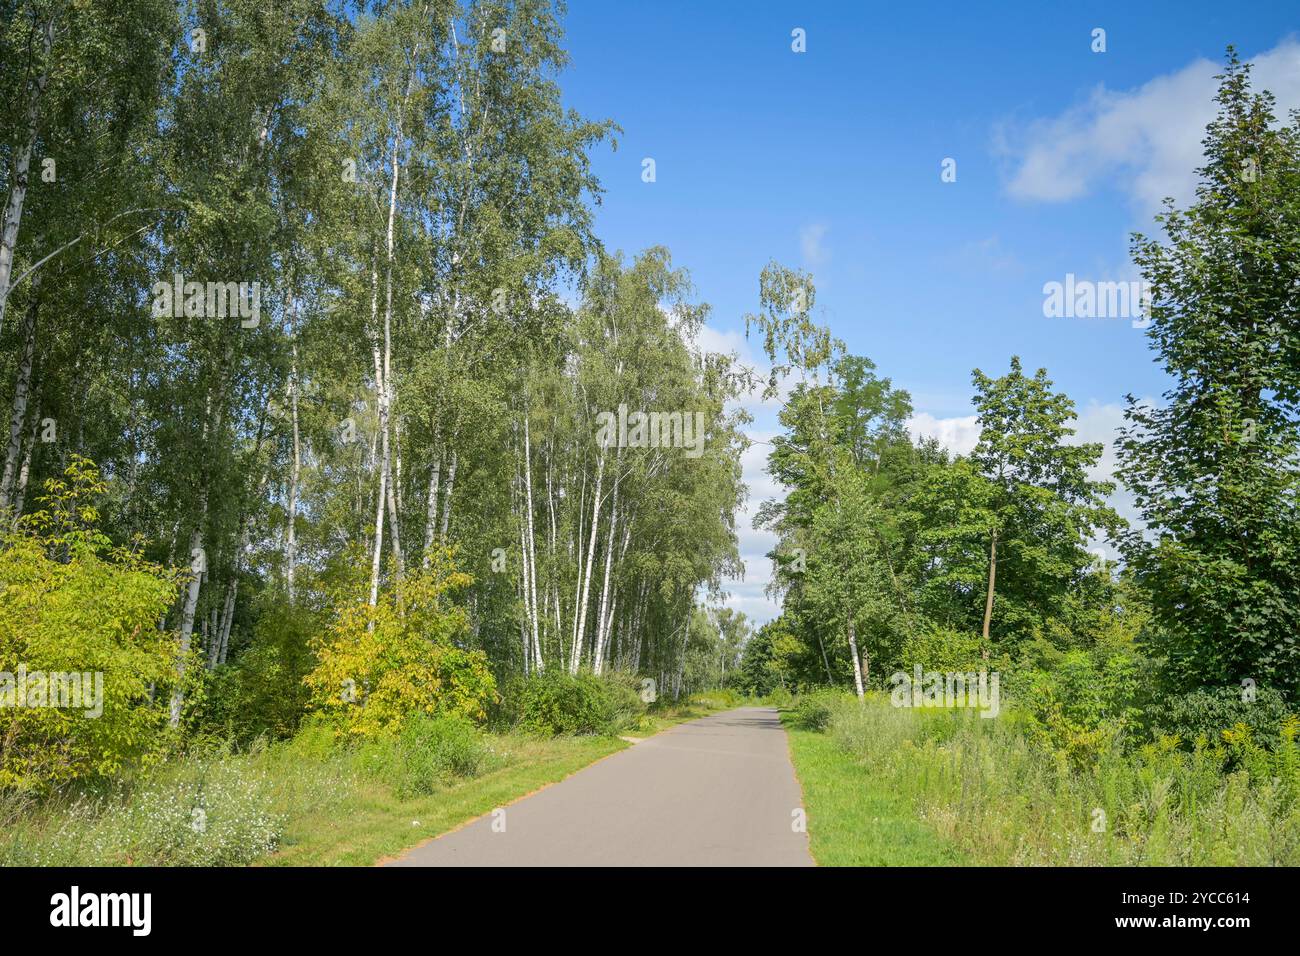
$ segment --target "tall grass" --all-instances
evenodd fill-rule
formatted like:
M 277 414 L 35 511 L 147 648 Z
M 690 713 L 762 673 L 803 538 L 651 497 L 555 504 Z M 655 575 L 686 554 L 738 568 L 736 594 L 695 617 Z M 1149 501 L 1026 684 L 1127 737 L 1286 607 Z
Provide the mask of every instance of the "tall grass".
M 269 745 L 260 741 L 240 753 L 227 744 L 198 746 L 150 770 L 103 789 L 51 797 L 39 801 L 0 791 L 0 865 L 131 865 L 220 866 L 247 865 L 277 850 L 290 820 L 346 814 L 362 794 L 378 788 L 399 800 L 430 794 L 495 767 L 509 759 L 468 722 L 449 717 L 413 720 L 402 735 L 349 746 L 340 745 L 329 728 L 308 722 L 293 739 Z
M 836 743 L 908 799 L 924 821 L 983 865 L 1300 865 L 1300 766 L 1293 723 L 1270 752 L 1258 747 L 1241 728 L 1220 746 L 1181 750 L 1171 738 L 1125 751 L 1119 741 L 1082 769 L 1036 739 L 1029 722 L 1012 708 L 989 720 L 972 711 L 892 708 L 885 696 L 873 696 L 865 704 L 846 696 L 832 702 L 827 731 Z
M 0 797 L 0 816 L 6 823 L 0 841 L 0 865 L 55 866 L 142 865 L 213 866 L 241 865 L 276 849 L 285 818 L 275 805 L 273 776 L 257 766 L 253 755 L 235 755 L 227 751 L 193 755 L 103 792 L 88 791 L 52 798 L 34 806 L 14 795 Z

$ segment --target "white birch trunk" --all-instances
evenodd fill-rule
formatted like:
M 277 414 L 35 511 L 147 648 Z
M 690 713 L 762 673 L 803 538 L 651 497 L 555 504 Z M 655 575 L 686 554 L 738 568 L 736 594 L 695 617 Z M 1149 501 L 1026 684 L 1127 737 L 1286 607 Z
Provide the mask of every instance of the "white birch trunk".
M 179 654 L 177 664 L 177 686 L 173 691 L 170 701 L 169 714 L 169 726 L 174 729 L 178 727 L 184 698 L 182 686 L 186 671 L 187 658 L 191 649 L 194 624 L 202 577 L 205 572 L 195 571 L 188 586 L 182 614 Z M 202 551 L 203 543 L 201 528 L 196 526 L 190 538 L 190 552 L 192 559 Z
M 45 23 L 42 39 L 43 63 L 32 93 L 28 100 L 25 118 L 26 136 L 16 158 L 8 203 L 4 211 L 0 234 L 0 331 L 3 330 L 5 311 L 10 291 L 18 236 L 28 187 L 31 156 L 37 139 L 39 108 L 48 82 L 50 57 L 54 33 L 54 17 L 52 13 Z
M 423 568 L 429 569 L 438 515 L 438 498 L 441 469 L 442 453 L 437 451 L 432 465 L 426 505 L 426 523 L 422 564 Z
M 38 404 L 31 420 L 30 432 L 18 478 L 13 504 L 13 512 L 15 528 L 18 520 L 22 516 L 28 484 L 31 463 L 39 429 L 40 417 L 40 408 Z
M 453 495 L 458 463 L 458 453 L 453 449 L 450 456 L 447 486 L 442 507 L 440 538 L 444 543 L 447 539 L 453 503 Z
M 854 626 L 851 616 L 849 617 L 847 630 L 849 645 L 853 662 L 856 693 L 859 699 L 864 698 L 864 689 L 861 662 L 858 652 Z
M 296 522 L 301 460 L 300 432 L 298 410 L 297 353 L 296 344 L 292 348 L 292 360 L 289 389 L 292 425 L 292 457 L 288 499 L 288 508 L 286 542 L 286 583 L 288 602 L 292 606 L 295 602 L 296 532 Z
M 602 449 L 598 457 L 598 464 L 593 501 L 590 535 L 580 596 L 575 608 L 577 619 L 577 630 L 569 666 L 570 673 L 576 675 L 578 671 L 584 643 L 586 612 L 590 588 L 591 569 L 595 559 L 595 552 L 601 503 L 601 490 L 604 466 L 604 453 Z
M 609 597 L 611 575 L 617 530 L 618 516 L 618 498 L 621 476 L 615 479 L 613 489 L 610 518 L 605 550 L 606 550 L 603 578 L 593 653 L 593 672 L 599 675 L 602 671 L 604 660 L 604 644 L 608 627 Z
M 528 413 L 526 408 L 524 419 L 524 465 L 526 501 L 525 500 L 527 537 L 526 558 L 530 569 L 529 584 L 531 595 L 530 609 L 531 637 L 536 669 L 539 673 L 544 672 L 544 663 L 541 657 L 537 600 L 536 573 L 536 553 L 534 533 L 531 467 L 531 446 Z

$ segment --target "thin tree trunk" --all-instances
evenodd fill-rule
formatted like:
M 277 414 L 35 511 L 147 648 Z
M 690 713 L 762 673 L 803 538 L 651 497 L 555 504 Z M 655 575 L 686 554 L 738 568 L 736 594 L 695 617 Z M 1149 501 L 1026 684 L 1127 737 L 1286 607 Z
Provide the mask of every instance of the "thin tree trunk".
M 620 482 L 617 477 L 614 482 L 611 505 L 611 512 L 607 536 L 605 562 L 600 600 L 598 605 L 597 626 L 593 651 L 593 672 L 600 674 L 603 664 L 603 642 L 606 626 L 610 583 L 618 516 L 618 494 Z
M 379 485 L 375 513 L 369 607 L 377 606 L 379 580 L 382 563 L 383 524 L 386 507 L 387 487 L 387 456 L 386 439 L 387 417 L 386 394 L 384 389 L 382 361 L 378 339 L 372 326 L 372 357 L 374 362 L 376 382 L 375 392 L 379 426 L 374 440 L 377 446 L 382 442 L 382 452 L 378 449 L 372 449 L 372 467 L 377 466 L 379 471 Z M 378 272 L 372 261 L 372 323 L 377 320 L 378 300 Z
M 530 597 L 530 573 L 525 526 L 523 520 L 518 521 L 519 532 L 518 539 L 521 557 L 522 576 L 520 580 L 520 592 L 525 611 L 525 616 L 520 627 L 525 677 L 529 674 L 532 643 L 529 636 L 529 628 L 536 612 Z M 516 469 L 515 494 L 511 496 L 516 504 L 520 503 L 521 497 L 518 493 L 519 477 Z
M 219 623 L 215 630 L 209 650 L 208 670 L 214 669 L 219 664 L 221 657 L 221 648 L 230 627 L 230 621 L 233 614 L 235 591 L 237 584 L 237 561 L 236 567 L 227 583 Z
M 859 699 L 864 699 L 864 689 L 861 662 L 859 657 L 854 625 L 851 614 L 850 614 L 847 628 L 849 645 L 853 662 L 856 693 Z
M 28 99 L 25 120 L 27 134 L 16 157 L 10 189 L 9 200 L 3 215 L 3 223 L 0 227 L 0 331 L 3 330 L 5 310 L 9 296 L 18 236 L 28 187 L 31 156 L 37 140 L 39 109 L 49 78 L 51 49 L 54 36 L 54 13 L 45 22 L 42 39 L 42 65 L 33 90 Z
M 300 432 L 298 410 L 297 354 L 296 344 L 292 348 L 292 361 L 289 388 L 292 425 L 292 457 L 288 501 L 288 512 L 286 542 L 286 585 L 289 605 L 295 604 L 296 530 L 297 508 L 301 461 Z
M 38 279 L 33 284 L 32 295 L 25 312 L 23 324 L 23 351 L 18 365 L 14 395 L 11 408 L 10 425 L 2 478 L 0 482 L 0 511 L 12 504 L 12 494 L 19 464 L 22 434 L 29 401 L 34 364 L 37 321 L 40 303 Z
M 831 669 L 829 665 L 829 661 L 824 642 L 819 631 L 817 638 L 829 684 L 833 686 L 835 682 Z
M 453 496 L 458 463 L 458 453 L 453 449 L 450 456 L 447 486 L 442 507 L 440 538 L 444 543 L 447 539 L 453 503 Z
M 177 666 L 177 686 L 173 691 L 170 701 L 169 714 L 169 726 L 174 729 L 179 726 L 182 706 L 184 698 L 182 683 L 185 676 L 187 658 L 191 649 L 196 610 L 203 576 L 207 572 L 195 570 L 188 587 L 182 613 L 179 655 Z M 190 552 L 192 559 L 197 555 L 202 553 L 203 541 L 201 529 L 202 521 L 194 528 L 190 539 Z M 206 513 L 206 505 L 202 510 Z
M 229 609 L 222 628 L 221 638 L 219 646 L 218 665 L 224 665 L 227 660 L 229 642 L 239 580 L 235 579 L 231 583 L 228 595 Z
M 575 610 L 577 617 L 577 630 L 569 668 L 571 674 L 576 674 L 579 668 L 585 633 L 585 619 L 590 587 L 591 568 L 594 562 L 601 500 L 600 495 L 603 477 L 604 461 L 603 448 L 598 457 L 598 466 L 594 492 L 590 536 L 587 553 L 586 564 L 581 587 L 581 595 Z
M 994 601 L 996 566 L 997 561 L 996 554 L 998 531 L 996 527 L 992 530 L 990 545 L 989 570 L 985 609 L 983 621 L 981 654 L 983 659 L 987 660 L 989 656 L 990 632 L 991 615 Z
M 431 470 L 426 506 L 426 525 L 423 552 L 422 566 L 427 570 L 430 565 L 438 514 L 438 498 L 442 456 L 442 451 L 435 451 L 435 455 Z M 435 434 L 435 447 L 437 440 Z
M 525 408 L 524 421 L 524 468 L 526 499 L 527 533 L 527 559 L 530 567 L 529 584 L 531 592 L 531 637 L 537 673 L 544 672 L 544 663 L 541 657 L 540 646 L 536 580 L 536 553 L 534 531 L 531 468 L 531 445 L 528 408 Z
M 35 406 L 35 411 L 31 419 L 28 441 L 26 445 L 20 470 L 13 502 L 13 511 L 15 526 L 22 515 L 25 501 L 25 495 L 28 485 L 30 469 L 40 424 L 40 408 L 39 403 Z

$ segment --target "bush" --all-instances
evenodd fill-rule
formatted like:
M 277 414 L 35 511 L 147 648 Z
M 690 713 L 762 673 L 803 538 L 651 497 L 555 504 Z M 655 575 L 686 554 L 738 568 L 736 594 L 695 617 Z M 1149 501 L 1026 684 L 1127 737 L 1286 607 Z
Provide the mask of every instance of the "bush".
M 1300 750 L 1294 745 L 1300 721 L 1288 721 L 1275 736 L 1277 751 L 1269 752 L 1253 744 L 1245 727 L 1226 735 L 1223 746 L 1182 751 L 1170 737 L 1129 750 L 1107 748 L 1086 771 L 1073 769 L 1024 722 L 1014 709 L 1004 709 L 997 719 L 982 719 L 970 710 L 895 708 L 873 694 L 863 707 L 848 699 L 834 707 L 829 737 L 943 837 L 983 865 L 1203 865 L 1295 865 L 1300 862 Z M 1234 762 L 1241 769 L 1224 773 L 1225 764 Z
M 262 735 L 281 740 L 292 736 L 301 722 L 309 704 L 310 694 L 304 679 L 316 663 L 311 652 L 311 638 L 320 629 L 315 615 L 305 609 L 289 606 L 273 592 L 260 600 L 251 643 L 233 663 L 224 665 L 209 673 L 200 725 L 206 731 L 220 733 L 244 744 Z
M 981 657 L 981 640 L 978 634 L 937 628 L 920 631 L 909 636 L 902 655 L 904 668 L 908 670 L 919 663 L 925 671 L 956 672 L 967 672 L 988 669 L 990 664 Z
M 1272 743 L 1288 714 L 1288 706 L 1282 694 L 1271 688 L 1257 688 L 1254 701 L 1243 701 L 1241 688 L 1225 687 L 1206 687 L 1170 699 L 1157 707 L 1151 721 L 1154 734 L 1177 737 L 1188 750 L 1202 737 L 1211 746 L 1223 743 L 1225 733 L 1240 724 L 1250 729 L 1252 740 Z
M 455 571 L 449 553 L 442 552 L 428 569 L 408 572 L 398 590 L 386 591 L 375 608 L 360 600 L 344 601 L 332 626 L 315 645 L 319 662 L 306 679 L 313 709 L 334 726 L 341 737 L 366 738 L 396 734 L 408 720 L 421 715 L 454 715 L 477 721 L 486 718 L 486 708 L 495 697 L 495 683 L 484 652 L 463 650 L 454 641 L 468 629 L 464 610 L 447 602 L 448 591 L 471 583 L 470 576 Z
M 729 688 L 723 688 L 707 691 L 703 691 L 692 694 L 688 699 L 687 703 L 701 707 L 718 710 L 736 708 L 744 705 L 746 699 L 741 693 Z
M 488 760 L 490 752 L 481 734 L 473 724 L 461 716 L 420 717 L 407 723 L 397 743 L 399 773 L 393 784 L 399 798 L 432 793 L 440 786 L 453 782 L 459 778 L 469 778 L 479 774 Z
M 514 725 L 527 732 L 552 736 L 564 734 L 617 734 L 631 726 L 646 709 L 637 691 L 639 684 L 634 676 L 615 674 L 602 678 L 586 672 L 574 676 L 560 669 L 553 669 L 516 683 L 510 688 L 513 700 L 503 707 L 503 713 L 513 720 Z
M 1017 703 L 1028 712 L 1039 740 L 1078 769 L 1091 765 L 1105 752 L 1123 743 L 1124 738 L 1138 727 L 1142 714 L 1134 705 L 1138 691 L 1140 669 L 1138 660 L 1126 651 L 1104 655 L 1072 650 L 1063 657 L 1054 671 L 1033 670 L 1013 676 L 1012 683 Z
M 831 689 L 822 689 L 801 694 L 794 705 L 792 715 L 797 726 L 808 730 L 819 731 L 824 730 L 829 726 L 836 704 L 845 698 L 844 692 Z
M 92 462 L 75 455 L 64 480 L 48 479 L 42 509 L 23 518 L 16 532 L 0 534 L 0 673 L 0 749 L 0 787 L 42 792 L 74 780 L 109 777 L 154 751 L 165 723 L 169 684 L 174 681 L 178 650 L 175 635 L 159 631 L 158 620 L 165 615 L 177 590 L 177 574 L 147 562 L 135 551 L 113 547 L 97 528 L 98 514 L 93 502 L 107 490 Z M 75 706 L 70 689 L 80 686 L 83 706 Z M 63 705 L 55 707 L 55 686 Z

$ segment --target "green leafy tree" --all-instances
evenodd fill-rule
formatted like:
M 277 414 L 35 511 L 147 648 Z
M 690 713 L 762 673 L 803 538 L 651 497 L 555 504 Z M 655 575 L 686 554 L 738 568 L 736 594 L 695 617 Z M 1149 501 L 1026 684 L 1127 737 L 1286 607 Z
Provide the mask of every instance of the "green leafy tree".
M 982 629 L 986 655 L 992 645 L 991 624 L 996 610 L 1001 639 L 1014 640 L 1029 636 L 1049 617 L 1060 614 L 1066 597 L 1094 561 L 1086 546 L 1096 533 L 1117 530 L 1119 517 L 1104 503 L 1114 484 L 1090 480 L 1089 473 L 1103 453 L 1100 443 L 1071 444 L 1074 404 L 1065 394 L 1054 391 L 1044 368 L 1031 377 L 1024 374 L 1018 357 L 1012 357 L 1009 373 L 994 380 L 977 369 L 973 373 L 976 395 L 974 400 L 981 434 L 969 460 L 988 485 L 986 539 L 988 543 L 987 578 Z
M 1271 94 L 1251 92 L 1249 68 L 1231 51 L 1217 94 L 1218 114 L 1208 128 L 1196 201 L 1186 210 L 1167 205 L 1158 219 L 1164 239 L 1134 236 L 1132 254 L 1151 289 L 1149 337 L 1172 384 L 1159 408 L 1129 398 L 1118 472 L 1134 496 L 1146 530 L 1126 538 L 1125 554 L 1151 598 L 1156 623 L 1154 649 L 1167 659 L 1170 680 L 1183 689 L 1250 679 L 1294 693 L 1300 685 L 1300 524 L 1296 519 L 1300 485 L 1300 190 L 1300 121 L 1276 124 Z

